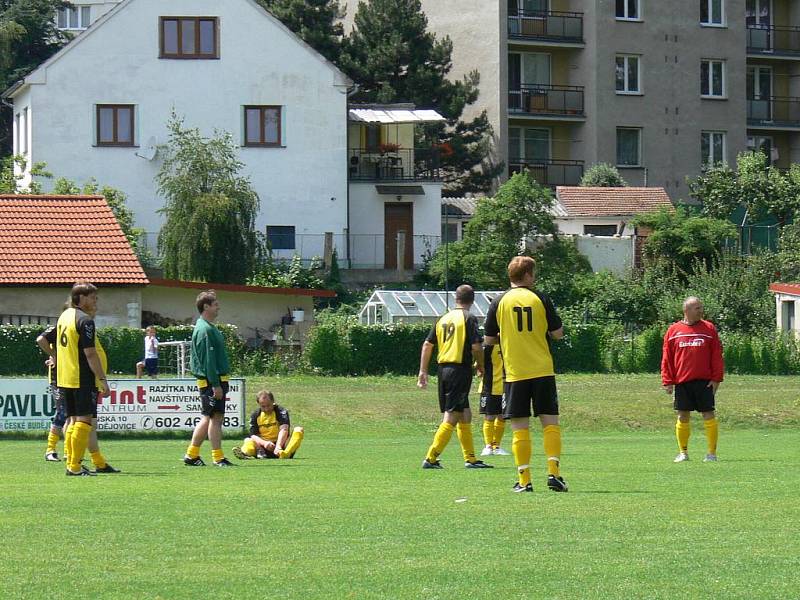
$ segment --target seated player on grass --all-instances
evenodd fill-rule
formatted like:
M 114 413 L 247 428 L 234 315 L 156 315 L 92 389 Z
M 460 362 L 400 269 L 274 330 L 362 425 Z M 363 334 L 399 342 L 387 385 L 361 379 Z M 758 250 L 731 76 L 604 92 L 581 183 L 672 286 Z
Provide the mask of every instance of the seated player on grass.
M 233 447 L 233 452 L 236 457 L 242 460 L 253 458 L 277 458 L 292 459 L 303 441 L 304 431 L 302 427 L 295 427 L 290 437 L 290 420 L 288 411 L 275 403 L 273 392 L 263 390 L 257 393 L 259 408 L 251 414 L 250 423 L 250 436 L 244 439 L 242 447 Z

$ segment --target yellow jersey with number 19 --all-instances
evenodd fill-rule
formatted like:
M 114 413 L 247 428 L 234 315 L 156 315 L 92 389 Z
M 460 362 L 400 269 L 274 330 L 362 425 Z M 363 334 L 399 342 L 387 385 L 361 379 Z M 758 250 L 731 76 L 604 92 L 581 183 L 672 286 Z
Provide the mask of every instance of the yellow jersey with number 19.
M 465 310 L 458 308 L 450 311 L 441 317 L 436 325 L 436 333 L 438 349 L 438 355 L 437 360 L 439 364 L 446 363 L 462 363 L 464 359 L 464 350 L 466 339 L 466 327 Z
M 493 337 L 500 336 L 500 344 L 504 365 L 506 381 L 512 382 L 554 375 L 554 365 L 547 338 L 548 331 L 553 331 L 561 328 L 561 322 L 550 299 L 525 287 L 514 287 L 495 299 L 489 309 L 485 326 L 485 335 Z

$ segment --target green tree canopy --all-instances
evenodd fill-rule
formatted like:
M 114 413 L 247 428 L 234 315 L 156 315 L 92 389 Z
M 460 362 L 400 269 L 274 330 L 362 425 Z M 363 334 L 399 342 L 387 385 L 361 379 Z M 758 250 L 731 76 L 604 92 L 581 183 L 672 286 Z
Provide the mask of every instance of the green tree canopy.
M 737 237 L 737 228 L 730 221 L 704 216 L 693 216 L 685 208 L 679 208 L 674 212 L 666 209 L 636 217 L 633 222 L 638 227 L 644 226 L 652 230 L 645 243 L 644 250 L 645 257 L 651 262 L 666 261 L 687 274 L 692 271 L 693 263 L 698 260 L 708 267 L 712 265 L 714 260 L 719 254 L 725 239 Z
M 725 164 L 720 164 L 710 168 L 696 178 L 688 182 L 691 195 L 702 203 L 704 214 L 717 218 L 729 218 L 739 206 L 745 206 L 752 221 L 761 221 L 773 217 L 781 228 L 791 221 L 800 207 L 800 166 L 794 164 L 786 175 L 769 163 L 769 159 L 762 151 L 740 153 L 737 157 L 737 171 L 733 170 Z
M 69 4 L 61 0 L 0 0 L 0 91 L 4 90 L 25 76 L 56 52 L 71 39 L 70 34 L 57 30 L 55 18 L 57 10 Z M 0 156 L 6 156 L 12 152 L 11 110 L 4 105 L 0 105 Z
M 266 8 L 308 44 L 334 63 L 338 62 L 343 32 L 343 27 L 340 21 L 346 15 L 338 0 L 257 0 Z
M 243 164 L 237 157 L 237 146 L 228 132 L 216 132 L 212 138 L 204 138 L 198 129 L 184 127 L 183 119 L 173 114 L 167 125 L 170 137 L 163 148 L 164 160 L 156 179 L 159 191 L 165 198 L 165 205 L 161 212 L 167 217 L 159 235 L 159 246 L 162 256 L 162 266 L 167 277 L 224 283 L 243 283 L 252 272 L 260 248 L 254 226 L 259 207 L 259 199 L 248 178 L 240 174 Z
M 475 215 L 468 223 L 462 240 L 439 247 L 431 261 L 430 274 L 441 286 L 445 282 L 445 251 L 447 251 L 448 277 L 451 284 L 469 283 L 481 289 L 502 289 L 508 286 L 507 265 L 512 257 L 526 252 L 526 240 L 532 236 L 555 233 L 556 229 L 550 210 L 554 202 L 551 192 L 524 174 L 516 174 L 501 186 L 494 198 L 483 198 L 479 200 Z
M 607 163 L 597 163 L 586 170 L 579 184 L 582 187 L 627 187 L 628 185 L 619 172 L 617 168 Z

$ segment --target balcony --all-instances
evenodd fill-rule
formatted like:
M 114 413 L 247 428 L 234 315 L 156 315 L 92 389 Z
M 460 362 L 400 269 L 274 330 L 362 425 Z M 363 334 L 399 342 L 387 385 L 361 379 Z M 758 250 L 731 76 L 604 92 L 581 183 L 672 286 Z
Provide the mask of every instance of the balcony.
M 508 16 L 508 38 L 513 41 L 534 42 L 545 42 L 549 45 L 564 45 L 584 47 L 583 33 L 583 13 L 573 12 L 541 11 L 529 11 L 519 10 L 516 14 Z
M 423 149 L 402 149 L 381 151 L 377 149 L 358 149 L 350 148 L 348 152 L 348 172 L 350 181 L 440 181 L 442 177 L 438 149 L 433 148 Z
M 509 160 L 509 175 L 527 171 L 535 181 L 544 186 L 552 188 L 559 185 L 578 185 L 583 175 L 584 169 L 584 161 L 573 160 L 544 159 L 512 157 Z
M 747 98 L 747 114 L 748 126 L 769 129 L 778 129 L 800 130 L 800 98 L 790 97 L 763 96 L 759 98 Z
M 519 89 L 513 89 L 508 92 L 509 114 L 541 117 L 550 120 L 581 120 L 585 119 L 584 104 L 584 88 L 580 86 L 546 85 L 541 84 L 522 84 Z
M 747 25 L 747 54 L 752 56 L 781 58 L 786 59 L 800 59 L 800 27 L 786 26 Z

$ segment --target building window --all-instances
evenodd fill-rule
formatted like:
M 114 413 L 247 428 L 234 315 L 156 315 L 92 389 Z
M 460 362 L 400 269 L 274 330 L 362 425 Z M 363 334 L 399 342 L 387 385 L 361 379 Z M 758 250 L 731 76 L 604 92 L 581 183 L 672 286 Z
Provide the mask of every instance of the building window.
M 617 137 L 617 166 L 628 167 L 636 167 L 641 166 L 641 128 L 630 128 L 618 127 L 616 131 Z
M 91 7 L 72 4 L 72 7 L 58 8 L 56 22 L 57 28 L 63 30 L 83 30 L 89 27 L 91 14 Z
M 281 145 L 281 106 L 245 106 L 245 146 L 260 146 L 265 147 Z
M 219 58 L 218 47 L 218 19 L 214 17 L 160 17 L 160 58 L 198 59 L 212 59 Z
M 641 20 L 640 5 L 640 0 L 616 0 L 616 18 L 619 20 Z
M 701 61 L 701 96 L 712 98 L 721 98 L 725 97 L 725 62 L 721 60 L 711 60 L 705 59 Z
M 134 146 L 134 105 L 97 105 L 96 112 L 96 127 L 97 135 L 96 142 L 98 146 Z
M 618 55 L 616 58 L 616 65 L 615 69 L 616 79 L 616 89 L 617 93 L 623 94 L 627 93 L 634 94 L 640 93 L 640 73 L 639 68 L 640 62 L 638 56 L 630 55 Z
M 293 250 L 296 248 L 295 237 L 295 226 L 267 226 L 267 238 L 269 245 L 272 250 Z
M 702 25 L 720 26 L 724 25 L 724 0 L 700 0 L 700 8 L 701 16 L 700 20 Z
M 365 149 L 374 152 L 378 150 L 382 142 L 382 129 L 381 125 L 369 124 L 365 126 L 364 131 Z
M 613 224 L 606 225 L 583 225 L 583 231 L 584 235 L 605 236 L 613 236 L 617 234 L 618 230 L 618 226 Z
M 15 126 L 14 148 L 13 149 L 14 154 L 21 154 L 21 137 L 22 133 L 21 128 L 21 114 L 17 113 L 15 116 L 14 126 Z
M 551 133 L 549 129 L 541 128 L 531 128 L 509 127 L 509 159 L 513 162 L 526 162 L 540 163 L 548 161 L 551 156 Z
M 701 154 L 702 164 L 709 167 L 725 162 L 726 138 L 725 132 L 711 131 L 703 131 L 701 134 Z
M 28 137 L 30 125 L 29 122 L 29 111 L 28 107 L 24 107 L 22 111 L 22 117 L 20 123 L 20 152 L 23 154 L 27 154 L 29 150 L 29 141 Z
M 748 136 L 747 141 L 747 149 L 752 152 L 759 151 L 765 154 L 768 158 L 770 164 L 774 164 L 779 158 L 779 152 L 772 137 L 766 136 Z
M 459 240 L 458 231 L 458 222 L 451 222 L 445 223 L 443 222 L 441 227 L 442 233 L 442 242 L 445 243 L 455 242 Z

